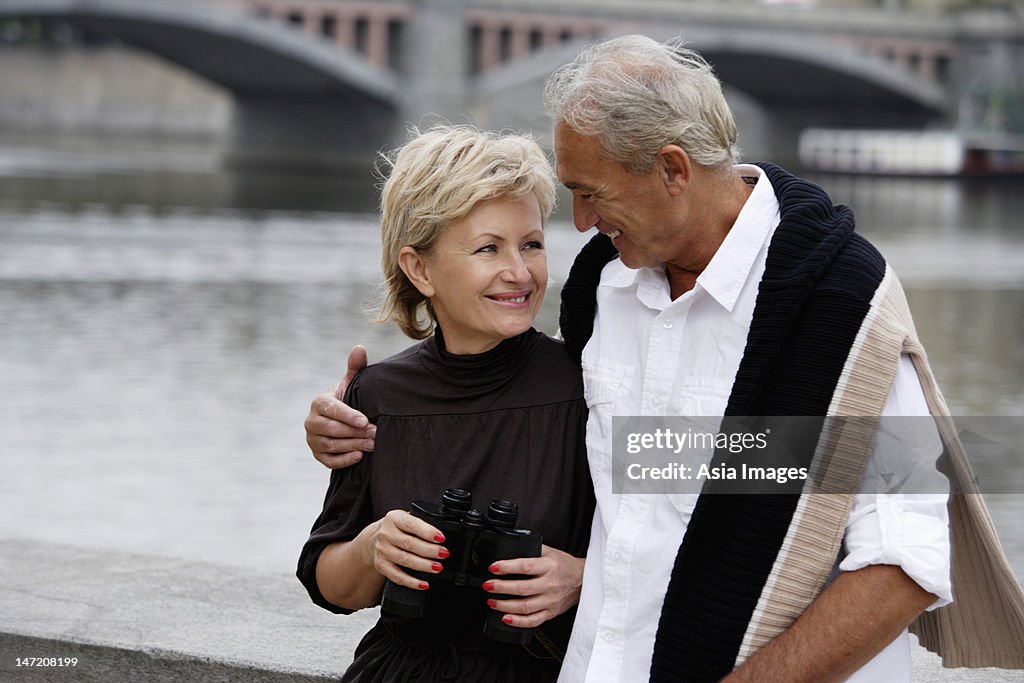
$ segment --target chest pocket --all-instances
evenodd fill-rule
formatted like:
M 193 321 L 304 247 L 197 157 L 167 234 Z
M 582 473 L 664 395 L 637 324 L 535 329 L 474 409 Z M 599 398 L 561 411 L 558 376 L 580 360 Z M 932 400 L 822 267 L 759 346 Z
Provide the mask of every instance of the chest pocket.
M 673 392 L 668 402 L 668 414 L 672 415 L 691 416 L 698 418 L 700 423 L 709 423 L 709 418 L 714 417 L 721 418 L 727 406 L 731 388 L 719 385 L 714 386 L 706 384 L 694 384 L 682 386 Z
M 583 360 L 584 397 L 588 407 L 587 438 L 588 458 L 592 476 L 595 486 L 611 486 L 613 421 L 617 399 L 628 393 L 635 372 L 634 366 L 604 359 L 597 362 Z

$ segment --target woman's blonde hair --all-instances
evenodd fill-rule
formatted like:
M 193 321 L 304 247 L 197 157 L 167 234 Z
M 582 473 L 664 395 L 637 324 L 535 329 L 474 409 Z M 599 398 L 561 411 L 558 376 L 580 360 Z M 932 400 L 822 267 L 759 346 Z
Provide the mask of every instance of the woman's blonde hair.
M 721 85 L 712 68 L 698 53 L 683 47 L 681 39 L 660 43 L 646 36 L 631 35 L 613 39 L 590 46 L 573 61 L 557 70 L 548 80 L 544 93 L 545 109 L 555 122 L 563 122 L 582 135 L 596 135 L 606 153 L 635 174 L 646 173 L 651 167 L 660 149 L 667 144 L 675 144 L 683 149 L 695 163 L 705 167 L 723 169 L 738 162 L 737 131 L 731 111 L 723 95 Z
M 399 255 L 403 247 L 409 246 L 428 254 L 447 226 L 465 216 L 480 202 L 498 198 L 534 195 L 545 221 L 555 204 L 555 184 L 551 167 L 544 153 L 534 140 L 522 135 L 481 131 L 471 126 L 436 126 L 421 134 L 413 128 L 409 142 L 383 159 L 390 171 L 381 191 L 382 268 L 384 275 L 384 299 L 377 312 L 378 322 L 395 321 L 406 335 L 414 339 L 423 339 L 432 333 L 436 318 L 428 300 L 407 277 L 399 265 Z

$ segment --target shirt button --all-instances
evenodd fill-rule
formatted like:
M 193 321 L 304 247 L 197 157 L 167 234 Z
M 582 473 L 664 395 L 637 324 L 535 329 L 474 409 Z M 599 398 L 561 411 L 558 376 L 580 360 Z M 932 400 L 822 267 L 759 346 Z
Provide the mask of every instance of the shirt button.
M 670 329 L 674 326 L 673 325 L 672 321 L 665 321 L 662 326 L 666 329 Z
M 617 562 L 621 559 L 621 553 L 619 552 L 615 552 L 613 556 L 613 560 Z
M 615 637 L 614 633 L 608 632 L 606 632 L 604 636 L 605 640 L 609 642 L 614 641 Z

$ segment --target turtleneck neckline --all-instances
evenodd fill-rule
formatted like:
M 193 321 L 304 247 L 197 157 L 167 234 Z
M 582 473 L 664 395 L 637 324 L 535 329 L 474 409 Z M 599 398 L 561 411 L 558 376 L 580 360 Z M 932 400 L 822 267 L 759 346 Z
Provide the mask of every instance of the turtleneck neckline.
M 433 336 L 426 341 L 422 348 L 424 361 L 428 367 L 437 366 L 436 370 L 447 374 L 454 373 L 462 379 L 472 380 L 472 384 L 477 386 L 507 379 L 519 372 L 541 334 L 532 328 L 520 334 L 502 341 L 493 348 L 478 354 L 453 354 L 446 349 L 442 328 L 437 327 Z

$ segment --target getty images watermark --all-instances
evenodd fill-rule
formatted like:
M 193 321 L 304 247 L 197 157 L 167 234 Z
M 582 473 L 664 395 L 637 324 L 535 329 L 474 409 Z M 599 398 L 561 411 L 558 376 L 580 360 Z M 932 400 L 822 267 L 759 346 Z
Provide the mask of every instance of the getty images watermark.
M 789 416 L 697 417 L 630 417 L 613 417 L 613 493 L 711 493 L 715 494 L 878 493 L 904 494 L 949 492 L 949 480 L 944 474 L 950 463 L 939 433 L 956 433 L 978 478 L 966 493 L 1024 493 L 1024 456 L 1024 417 L 933 418 L 929 417 L 793 417 Z

